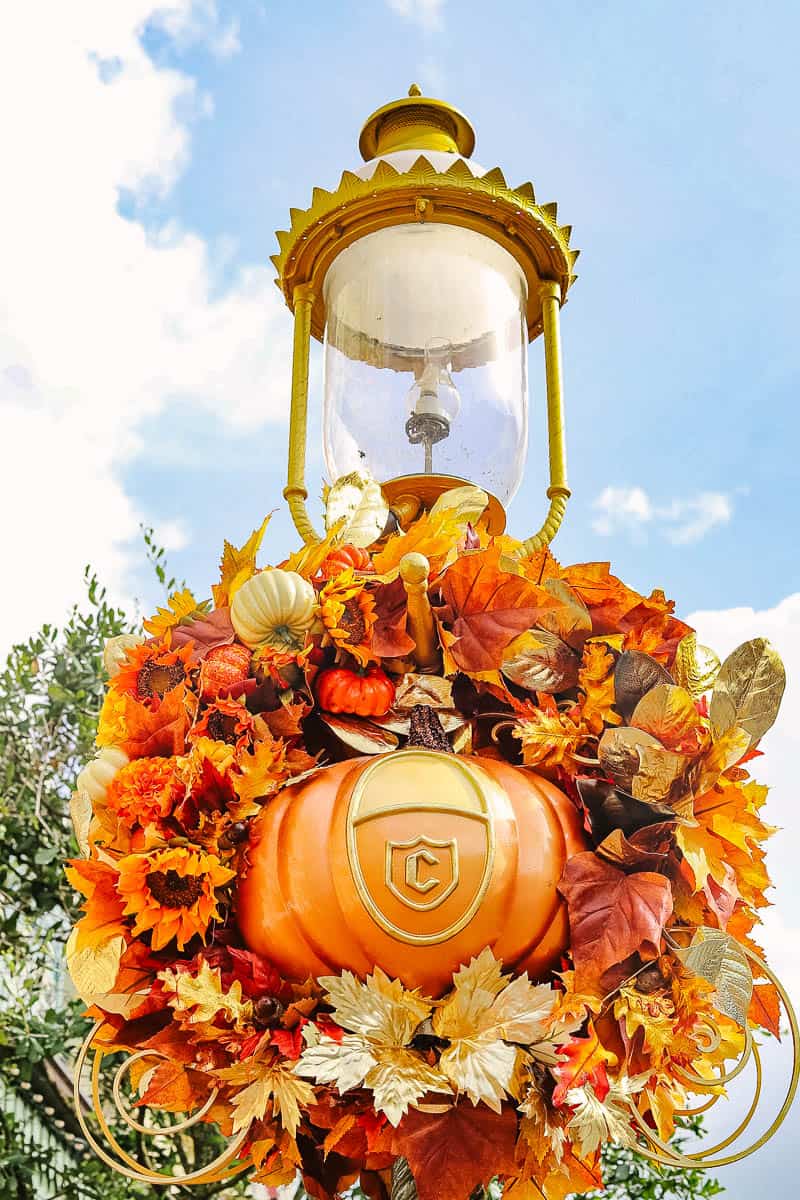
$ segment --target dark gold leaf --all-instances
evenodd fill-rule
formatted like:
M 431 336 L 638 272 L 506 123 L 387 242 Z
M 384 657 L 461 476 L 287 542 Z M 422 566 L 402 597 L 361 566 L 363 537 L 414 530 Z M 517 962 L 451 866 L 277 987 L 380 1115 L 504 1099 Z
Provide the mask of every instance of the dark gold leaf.
M 642 730 L 626 726 L 605 729 L 598 746 L 598 753 L 601 769 L 613 779 L 624 791 L 631 791 L 633 779 L 640 769 L 640 749 L 645 748 L 661 748 L 658 740 L 650 734 Z
M 369 721 L 347 716 L 337 716 L 327 713 L 320 713 L 321 719 L 343 743 L 362 754 L 373 755 L 385 753 L 396 748 L 398 744 L 398 738 L 389 730 L 378 726 Z
M 621 654 L 617 662 L 614 675 L 615 697 L 615 706 L 627 722 L 630 718 L 632 713 L 643 696 L 658 684 L 673 682 L 669 672 L 659 663 L 649 655 L 637 650 L 627 650 Z
M 544 629 L 537 628 L 524 633 L 509 645 L 501 669 L 504 676 L 517 685 L 530 691 L 557 693 L 571 689 L 577 684 L 580 661 L 578 656 L 559 636 Z

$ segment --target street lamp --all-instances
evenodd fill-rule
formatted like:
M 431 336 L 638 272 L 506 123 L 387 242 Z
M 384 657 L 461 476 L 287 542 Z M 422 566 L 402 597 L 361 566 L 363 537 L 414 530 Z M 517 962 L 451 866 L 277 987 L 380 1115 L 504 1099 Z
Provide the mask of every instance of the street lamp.
M 401 525 L 414 517 L 446 490 L 468 481 L 489 493 L 488 526 L 493 533 L 505 528 L 505 508 L 516 492 L 524 471 L 527 437 L 527 342 L 544 335 L 550 460 L 549 509 L 541 529 L 525 544 L 528 551 L 550 542 L 559 528 L 568 500 L 559 337 L 559 310 L 573 281 L 577 252 L 569 247 L 570 227 L 557 224 L 556 204 L 538 205 L 531 184 L 509 188 L 500 169 L 486 171 L 471 158 L 476 136 L 467 118 L 444 101 L 423 97 L 415 84 L 406 98 L 385 105 L 368 118 L 358 142 L 365 164 L 343 174 L 334 191 L 315 188 L 309 209 L 292 209 L 290 230 L 278 232 L 277 280 L 295 320 L 288 481 L 284 493 L 300 536 L 308 543 L 317 537 L 306 509 L 305 465 L 310 337 L 324 342 L 323 449 L 330 481 L 365 468 L 378 480 Z

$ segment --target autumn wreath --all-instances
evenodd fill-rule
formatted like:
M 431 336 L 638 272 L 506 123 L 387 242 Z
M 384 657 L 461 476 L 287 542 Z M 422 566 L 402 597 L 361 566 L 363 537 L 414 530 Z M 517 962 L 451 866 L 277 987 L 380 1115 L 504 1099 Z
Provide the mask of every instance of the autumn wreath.
M 409 526 L 362 548 L 346 522 L 276 567 L 256 567 L 267 521 L 238 550 L 226 542 L 212 601 L 181 590 L 136 635 L 114 639 L 105 650 L 108 690 L 99 720 L 97 756 L 80 775 L 72 807 L 81 853 L 67 873 L 86 901 L 68 948 L 72 976 L 99 1024 L 94 1044 L 140 1054 L 129 1074 L 142 1106 L 202 1115 L 242 1142 L 239 1156 L 262 1182 L 285 1182 L 299 1170 L 317 1197 L 359 1176 L 376 1196 L 394 1159 L 407 1158 L 423 1198 L 462 1196 L 494 1175 L 551 1199 L 602 1185 L 598 1152 L 607 1141 L 632 1145 L 645 1129 L 667 1142 L 678 1112 L 717 1092 L 720 1067 L 740 1054 L 753 1026 L 778 1034 L 779 999 L 773 983 L 752 979 L 753 933 L 769 882 L 764 863 L 766 788 L 750 780 L 747 767 L 776 713 L 785 681 L 779 658 L 763 639 L 745 644 L 720 666 L 659 591 L 640 596 L 597 562 L 562 568 L 546 549 L 522 558 L 520 542 L 482 532 L 474 489 L 458 489 Z M 236 882 L 248 869 L 252 828 L 281 797 L 335 764 L 402 748 L 410 739 L 485 763 L 530 768 L 565 794 L 586 846 L 569 857 L 558 885 L 568 916 L 568 948 L 543 978 L 509 973 L 488 947 L 460 966 L 443 994 L 430 998 L 380 970 L 291 979 L 246 945 L 237 922 Z M 400 561 L 410 552 L 426 555 L 441 665 L 425 675 L 415 668 Z

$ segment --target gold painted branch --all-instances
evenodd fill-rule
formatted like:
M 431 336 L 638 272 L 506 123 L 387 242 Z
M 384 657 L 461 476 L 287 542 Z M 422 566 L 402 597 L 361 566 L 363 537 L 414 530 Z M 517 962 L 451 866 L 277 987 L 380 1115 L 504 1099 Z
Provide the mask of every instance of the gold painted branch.
M 311 286 L 303 283 L 295 288 L 294 331 L 287 484 L 283 492 L 296 528 L 306 545 L 320 540 L 309 517 L 305 503 L 308 495 L 305 483 L 305 470 L 307 431 L 307 414 L 311 317 L 315 296 Z
M 538 531 L 524 542 L 518 557 L 526 557 L 550 543 L 558 532 L 571 493 L 567 481 L 566 451 L 559 316 L 561 297 L 561 287 L 556 281 L 543 281 L 540 287 L 543 321 L 546 379 L 550 484 L 547 491 L 550 504 L 545 521 Z
M 417 666 L 422 670 L 438 666 L 439 654 L 434 618 L 428 595 L 428 577 L 430 568 L 428 560 L 421 554 L 413 552 L 402 557 L 399 566 L 400 575 L 406 591 L 408 602 L 408 631 L 416 646 L 413 656 Z

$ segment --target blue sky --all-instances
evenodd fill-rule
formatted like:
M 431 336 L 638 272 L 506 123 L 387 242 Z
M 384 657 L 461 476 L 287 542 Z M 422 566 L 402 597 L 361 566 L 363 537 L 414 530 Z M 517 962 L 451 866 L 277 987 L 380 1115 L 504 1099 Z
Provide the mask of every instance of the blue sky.
M 590 3 L 474 3 L 470 0 L 380 0 L 326 4 L 211 0 L 90 0 L 76 8 L 32 0 L 7 20 L 0 55 L 0 90 L 9 122 L 0 232 L 0 401 L 7 447 L 0 492 L 7 515 L 4 554 L 27 584 L 4 599 L 2 641 L 22 636 L 79 595 L 82 563 L 94 561 L 115 595 L 148 609 L 160 599 L 142 558 L 138 522 L 155 525 L 177 575 L 206 595 L 223 538 L 241 539 L 282 499 L 291 321 L 271 280 L 275 229 L 285 227 L 289 206 L 306 206 L 314 185 L 331 186 L 358 158 L 357 135 L 368 113 L 417 82 L 466 111 L 477 128 L 476 160 L 501 167 L 511 183 L 533 180 L 539 200 L 555 200 L 581 251 L 578 281 L 563 314 L 569 464 L 574 497 L 554 550 L 564 562 L 610 558 L 623 578 L 644 590 L 659 585 L 721 646 L 767 632 L 800 677 L 800 578 L 794 531 L 800 517 L 797 319 L 800 271 L 799 10 L 795 4 Z M 795 828 L 777 839 L 774 860 L 784 913 L 769 928 L 769 945 L 800 991 L 800 901 L 790 849 L 798 834 L 792 794 L 800 699 L 792 683 L 782 722 L 767 745 L 774 821 Z M 544 507 L 543 377 L 539 349 L 531 351 L 532 425 L 527 477 L 509 513 L 511 531 L 524 536 L 539 525 Z M 779 1187 L 790 1162 L 789 1135 L 754 1161 L 758 1181 Z M 278 511 L 266 541 L 273 562 L 296 545 L 286 512 Z M 725 1177 L 733 1200 L 745 1200 L 754 1177 L 746 1167 Z M 323 469 L 313 446 L 307 474 L 313 494 Z M 310 429 L 319 429 L 319 356 Z

